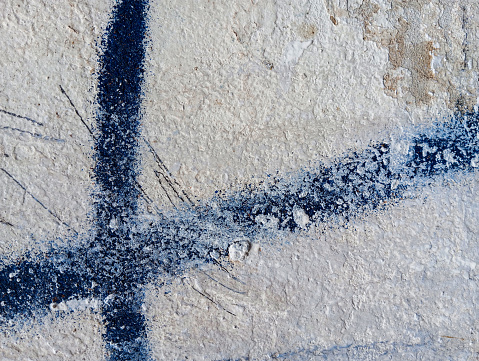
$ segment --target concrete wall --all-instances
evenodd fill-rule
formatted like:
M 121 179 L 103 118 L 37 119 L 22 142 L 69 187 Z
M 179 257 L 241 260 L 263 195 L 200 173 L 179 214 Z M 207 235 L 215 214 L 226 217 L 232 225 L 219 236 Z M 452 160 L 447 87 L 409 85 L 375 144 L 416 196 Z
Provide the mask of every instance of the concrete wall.
M 185 192 L 195 205 L 216 208 L 215 192 L 263 188 L 263 181 L 276 177 L 294 186 L 299 173 L 329 168 L 336 170 L 366 148 L 385 143 L 395 149 L 392 159 L 400 164 L 417 134 L 433 134 L 438 125 L 453 119 L 460 123 L 464 113 L 477 118 L 479 6 L 475 1 L 329 0 L 244 0 L 222 1 L 190 0 L 149 0 L 141 131 L 169 170 L 169 177 L 156 176 L 161 169 L 146 144 L 139 143 L 141 162 L 137 181 L 152 201 L 140 200 L 140 223 L 159 222 L 158 212 L 176 220 L 194 208 L 167 185 L 167 177 L 181 195 Z M 402 194 L 381 198 L 381 204 L 357 209 L 316 221 L 297 206 L 290 216 L 296 223 L 295 229 L 275 229 L 232 236 L 219 241 L 221 267 L 212 262 L 193 267 L 186 265 L 174 275 L 160 272 L 156 280 L 142 284 L 149 354 L 154 360 L 272 360 L 346 360 L 474 360 L 479 357 L 478 284 L 479 180 L 472 160 L 456 169 L 452 159 L 444 169 L 410 181 Z M 95 129 L 100 46 L 115 3 L 106 1 L 3 0 L 0 4 L 0 79 L 3 86 L 0 95 L 0 251 L 4 265 L 40 256 L 52 249 L 69 249 L 92 237 L 95 143 L 86 126 Z M 3 319 L 1 326 L 0 360 L 106 360 L 104 299 L 95 296 L 52 301 L 32 316 Z

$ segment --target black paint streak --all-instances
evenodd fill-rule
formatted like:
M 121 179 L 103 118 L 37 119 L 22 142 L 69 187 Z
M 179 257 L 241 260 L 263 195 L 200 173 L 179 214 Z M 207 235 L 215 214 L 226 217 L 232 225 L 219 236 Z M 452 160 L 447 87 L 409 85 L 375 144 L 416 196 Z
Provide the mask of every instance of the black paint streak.
M 30 192 L 29 192 L 25 186 L 21 183 L 6 170 L 4 168 L 0 168 L 3 172 L 19 186 L 27 194 L 34 200 L 52 216 L 58 221 L 70 230 L 71 230 L 77 234 L 78 234 L 78 232 L 68 224 L 62 220 L 61 219 L 60 217 L 46 206 L 37 198 Z
M 82 123 L 86 128 L 90 134 L 90 135 L 94 135 L 92 131 L 88 125 L 78 111 L 76 107 L 69 96 L 61 85 L 59 85 L 60 91 L 61 89 L 62 94 L 64 94 L 67 99 Z
M 31 135 L 32 136 L 43 140 L 61 142 L 65 142 L 64 140 L 55 138 L 49 136 L 45 136 L 39 133 L 36 133 L 28 131 L 13 127 L 7 126 L 2 126 L 0 129 L 8 130 L 12 130 L 18 132 Z
M 20 119 L 24 119 L 29 121 L 36 125 L 43 126 L 44 124 L 31 118 L 24 116 L 19 115 L 5 110 L 4 109 L 0 109 L 0 113 L 3 113 Z

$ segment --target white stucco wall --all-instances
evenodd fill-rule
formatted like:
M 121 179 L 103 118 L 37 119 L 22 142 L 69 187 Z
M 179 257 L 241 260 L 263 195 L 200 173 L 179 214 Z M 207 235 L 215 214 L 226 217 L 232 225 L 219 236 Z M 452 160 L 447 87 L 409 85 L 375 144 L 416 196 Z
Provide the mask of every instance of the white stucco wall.
M 362 149 L 372 142 L 388 141 L 410 131 L 414 125 L 427 125 L 452 114 L 456 106 L 472 109 L 477 102 L 478 78 L 478 6 L 475 1 L 325 0 L 312 1 L 236 0 L 231 1 L 151 0 L 143 131 L 183 189 L 199 200 L 211 197 L 215 192 L 261 181 L 268 174 L 284 174 L 332 160 L 350 149 Z M 301 350 L 318 350 L 285 357 L 297 360 L 321 359 L 319 351 L 338 346 L 395 343 L 405 345 L 391 359 L 472 360 L 479 355 L 477 306 L 479 186 L 476 172 L 449 177 L 438 177 L 433 184 L 410 194 L 411 198 L 351 221 L 347 226 L 323 224 L 276 241 L 266 240 L 228 270 L 240 281 L 215 266 L 189 272 L 164 287 L 149 286 L 145 305 L 152 355 L 159 360 L 271 359 L 272 355 Z M 92 139 L 59 87 L 64 88 L 87 124 L 93 124 L 98 42 L 107 23 L 112 4 L 107 1 L 4 0 L 0 5 L 0 80 L 0 109 L 41 121 L 44 126 L 0 112 L 0 135 L 0 164 L 62 220 L 80 232 L 88 230 L 90 208 Z M 1 325 L 0 360 L 102 360 L 103 354 L 101 304 L 94 300 L 60 305 L 67 311 L 52 310 L 50 317 L 25 321 L 23 326 Z M 68 245 L 68 230 L 5 174 L 0 172 L 0 253 L 13 258 L 27 251 L 39 252 L 47 241 Z M 155 178 L 153 157 L 145 150 L 140 182 L 161 210 L 172 207 Z M 362 356 L 380 360 L 373 348 Z M 193 286 L 209 296 L 215 303 L 194 290 Z M 43 135 L 36 137 L 12 128 Z M 328 359 L 345 359 L 339 354 Z

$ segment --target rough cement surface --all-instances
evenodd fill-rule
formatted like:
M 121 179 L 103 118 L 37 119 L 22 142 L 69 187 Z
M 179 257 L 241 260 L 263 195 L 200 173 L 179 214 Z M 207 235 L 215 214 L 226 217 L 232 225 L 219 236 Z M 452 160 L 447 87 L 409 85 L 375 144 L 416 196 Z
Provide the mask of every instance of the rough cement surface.
M 327 161 L 346 152 L 407 133 L 412 125 L 427 125 L 458 110 L 473 109 L 477 102 L 478 11 L 476 1 L 375 1 L 186 1 L 152 1 L 150 5 L 150 33 L 143 131 L 180 185 L 198 200 L 210 198 L 215 192 L 261 181 L 269 173 L 285 173 Z M 227 271 L 212 267 L 192 271 L 162 287 L 150 286 L 145 304 L 152 355 L 159 360 L 282 359 L 299 360 L 319 359 L 476 360 L 479 354 L 477 300 L 478 177 L 474 174 L 442 177 L 401 203 L 341 225 L 320 225 L 277 241 L 269 239 L 255 246 L 242 258 L 241 250 L 230 250 L 235 263 Z M 91 205 L 91 137 L 58 86 L 62 86 L 87 124 L 93 123 L 97 43 L 108 21 L 112 3 L 93 0 L 70 2 L 6 0 L 0 4 L 2 35 L 0 109 L 45 123 L 39 126 L 26 119 L 1 113 L 0 164 L 56 215 L 80 233 L 88 228 Z M 103 358 L 102 323 L 96 301 L 51 305 L 51 316 L 2 326 L 0 360 L 99 360 Z M 43 249 L 46 241 L 68 245 L 68 230 L 5 174 L 1 172 L 0 249 L 5 257 Z M 140 182 L 161 210 L 173 208 L 153 172 L 154 158 L 145 150 Z

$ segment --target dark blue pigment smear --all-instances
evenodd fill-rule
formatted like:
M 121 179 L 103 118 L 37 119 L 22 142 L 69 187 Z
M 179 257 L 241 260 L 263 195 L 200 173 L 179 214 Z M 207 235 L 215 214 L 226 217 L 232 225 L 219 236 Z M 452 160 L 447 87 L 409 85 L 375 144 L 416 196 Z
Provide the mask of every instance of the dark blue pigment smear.
M 64 252 L 43 254 L 39 256 L 24 255 L 15 262 L 4 266 L 0 273 L 0 302 L 1 306 L 0 322 L 3 323 L 12 318 L 22 319 L 33 316 L 37 310 L 46 312 L 51 305 L 74 298 L 86 298 L 92 295 L 92 285 L 86 272 L 82 259 L 77 252 L 64 250 Z
M 141 312 L 142 292 L 138 292 L 137 276 L 138 264 L 131 264 L 131 256 L 141 244 L 132 231 L 137 223 L 138 198 L 139 194 L 136 186 L 136 179 L 138 171 L 138 140 L 140 133 L 140 110 L 144 69 L 147 1 L 141 0 L 123 0 L 116 4 L 102 44 L 103 52 L 100 58 L 101 67 L 99 71 L 97 101 L 98 105 L 95 144 L 95 166 L 94 173 L 98 190 L 95 201 L 96 234 L 87 251 L 87 266 L 91 277 L 99 286 L 100 297 L 105 300 L 102 311 L 105 324 L 104 336 L 110 361 L 149 360 L 146 338 L 145 317 Z
M 468 359 L 474 356 L 472 351 L 461 350 L 455 351 L 447 348 L 439 342 L 435 341 L 430 337 L 424 337 L 424 340 L 418 343 L 390 342 L 375 342 L 368 344 L 350 344 L 342 346 L 334 346 L 330 348 L 324 348 L 317 346 L 299 349 L 292 351 L 273 353 L 262 360 L 282 360 L 295 361 L 344 360 L 365 361 L 381 359 L 397 359 L 397 357 L 402 357 L 406 359 L 424 360 L 441 359 L 439 360 Z M 254 359 L 246 356 L 240 358 L 216 360 L 219 361 L 249 361 Z M 259 360 L 257 357 L 253 360 Z
M 453 170 L 468 170 L 479 166 L 479 155 L 478 151 L 479 137 L 479 114 L 470 112 L 463 114 L 458 114 L 449 121 L 444 123 L 441 123 L 425 132 L 418 135 L 413 138 L 413 145 L 410 150 L 410 159 L 406 162 L 406 166 L 411 176 L 429 177 Z
M 242 191 L 216 197 L 200 206 L 157 216 L 156 220 L 143 223 L 128 231 L 132 242 L 123 249 L 115 249 L 109 263 L 101 253 L 96 264 L 83 255 L 87 250 L 82 248 L 71 252 L 76 263 L 71 266 L 81 272 L 81 265 L 86 264 L 90 267 L 90 278 L 100 282 L 102 276 L 97 275 L 99 270 L 105 271 L 104 263 L 121 266 L 121 272 L 114 277 L 126 277 L 137 286 L 152 281 L 160 275 L 178 275 L 186 268 L 217 260 L 225 255 L 230 244 L 246 236 L 263 237 L 265 233 L 284 230 L 298 231 L 308 225 L 298 220 L 294 212 L 304 212 L 310 220 L 309 224 L 334 221 L 338 217 L 348 219 L 378 208 L 385 204 L 397 202 L 405 191 L 434 180 L 430 176 L 457 171 L 470 171 L 475 169 L 479 148 L 477 134 L 477 117 L 472 114 L 466 114 L 420 132 L 409 140 L 409 152 L 404 156 L 395 155 L 392 145 L 384 143 L 370 147 L 361 152 L 353 152 L 316 171 L 303 171 L 286 178 L 269 181 L 259 188 L 249 187 Z M 61 261 L 59 266 L 69 269 Z
M 133 170 L 137 167 L 136 160 L 137 144 L 133 141 L 123 141 L 124 137 L 104 138 L 103 147 L 99 141 L 96 146 L 107 148 L 113 145 L 119 153 L 109 149 L 105 156 L 113 155 L 116 165 L 98 155 L 96 173 L 100 191 L 97 196 L 96 207 L 97 223 L 90 240 L 81 241 L 85 245 L 76 248 L 51 250 L 42 257 L 11 262 L 4 261 L 0 274 L 0 302 L 2 322 L 21 316 L 31 316 L 35 310 L 44 310 L 53 302 L 85 297 L 97 297 L 103 301 L 103 314 L 106 326 L 105 339 L 111 360 L 149 360 L 144 316 L 141 312 L 144 284 L 171 276 L 177 276 L 189 268 L 223 260 L 231 244 L 246 239 L 252 242 L 306 229 L 311 225 L 349 219 L 399 201 L 409 191 L 432 183 L 440 176 L 473 171 L 479 164 L 479 118 L 477 113 L 465 113 L 426 129 L 416 131 L 399 141 L 407 145 L 405 154 L 398 152 L 396 143 L 382 143 L 368 147 L 362 151 L 353 151 L 315 170 L 305 170 L 279 178 L 270 179 L 259 186 L 251 186 L 239 191 L 222 193 L 196 207 L 188 207 L 169 213 L 159 214 L 156 219 L 147 221 L 137 214 L 137 191 L 133 191 L 136 172 L 127 171 L 126 161 Z M 130 119 L 134 122 L 130 127 L 122 123 L 120 132 L 138 134 L 138 107 L 113 107 L 124 117 L 114 116 L 104 110 L 99 120 L 99 128 L 108 119 L 112 123 Z M 114 132 L 114 124 L 104 125 L 106 132 Z M 120 172 L 118 176 L 108 177 L 108 172 Z M 136 73 L 137 81 L 141 85 L 141 73 Z M 113 21 L 110 31 L 116 26 Z
M 337 220 L 346 221 L 360 214 L 399 200 L 409 190 L 432 181 L 433 176 L 461 170 L 470 171 L 479 166 L 478 113 L 458 114 L 447 121 L 418 133 L 408 140 L 409 151 L 405 154 L 397 153 L 397 144 L 382 143 L 371 146 L 361 151 L 352 151 L 326 166 L 322 166 L 316 171 L 306 170 L 281 178 L 277 177 L 265 182 L 260 186 L 251 186 L 239 192 L 225 192 L 214 200 L 217 204 L 214 214 L 218 221 L 227 224 L 233 222 L 249 233 L 253 238 L 260 228 L 270 227 L 276 230 L 285 230 L 294 231 L 306 228 L 310 225 Z
M 221 262 L 232 243 L 275 237 L 285 232 L 296 232 L 315 224 L 344 221 L 400 200 L 407 191 L 432 182 L 435 177 L 452 172 L 469 172 L 479 166 L 478 113 L 458 114 L 449 121 L 418 132 L 409 141 L 409 153 L 399 154 L 394 143 L 377 144 L 360 151 L 354 151 L 314 170 L 307 170 L 266 181 L 260 186 L 249 186 L 238 192 L 227 191 L 195 207 L 186 207 L 178 211 L 158 215 L 154 221 L 145 221 L 138 213 L 138 189 L 137 184 L 140 126 L 140 110 L 144 70 L 147 0 L 125 0 L 116 2 L 103 42 L 98 76 L 97 121 L 95 132 L 95 176 L 97 191 L 94 197 L 94 227 L 90 236 L 79 242 L 82 246 L 66 249 L 55 249 L 34 257 L 27 255 L 15 261 L 1 260 L 0 281 L 0 321 L 4 323 L 47 311 L 50 305 L 76 298 L 96 297 L 102 301 L 102 314 L 105 324 L 104 339 L 110 361 L 150 360 L 145 317 L 141 311 L 145 284 L 169 276 L 177 276 L 189 268 L 212 262 Z M 377 343 L 372 345 L 337 347 L 322 352 L 325 356 L 335 353 L 357 359 L 359 351 L 368 357 L 387 344 L 393 350 L 410 346 L 391 343 Z M 300 350 L 274 356 L 280 359 L 308 356 L 320 350 Z

